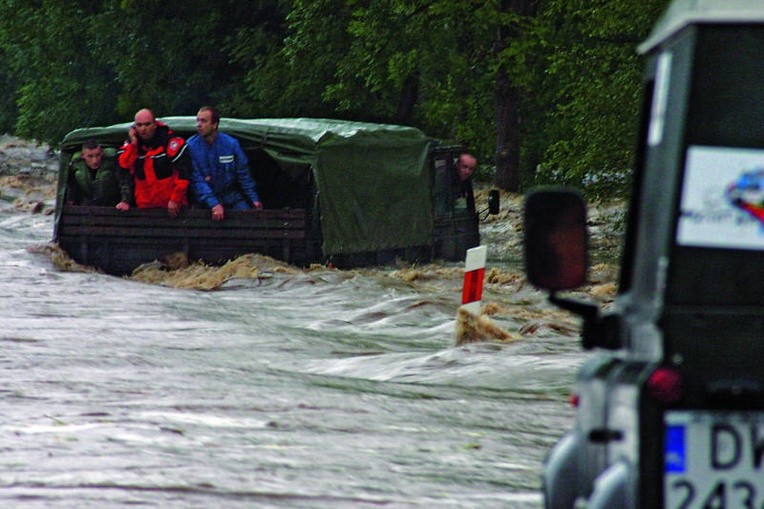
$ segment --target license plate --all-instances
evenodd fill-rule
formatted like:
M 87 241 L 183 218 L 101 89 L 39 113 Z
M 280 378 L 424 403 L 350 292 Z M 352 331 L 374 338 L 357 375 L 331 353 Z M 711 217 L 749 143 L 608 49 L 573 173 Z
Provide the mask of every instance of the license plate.
M 665 413 L 664 508 L 669 509 L 720 509 L 747 508 L 764 509 L 764 412 L 724 412 L 678 411 Z

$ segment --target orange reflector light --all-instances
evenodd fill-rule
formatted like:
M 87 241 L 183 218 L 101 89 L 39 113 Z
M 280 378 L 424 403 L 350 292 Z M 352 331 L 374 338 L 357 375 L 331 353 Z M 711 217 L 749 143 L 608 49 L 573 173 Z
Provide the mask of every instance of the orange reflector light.
M 655 400 L 661 403 L 668 404 L 675 403 L 682 399 L 684 395 L 684 384 L 681 376 L 675 369 L 664 367 L 660 367 L 653 372 L 649 377 L 646 384 L 648 394 Z

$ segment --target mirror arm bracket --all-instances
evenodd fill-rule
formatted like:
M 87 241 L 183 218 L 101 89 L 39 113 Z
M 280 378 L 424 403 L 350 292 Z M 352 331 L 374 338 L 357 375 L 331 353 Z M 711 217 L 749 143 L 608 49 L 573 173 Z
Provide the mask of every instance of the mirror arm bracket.
M 589 350 L 598 347 L 613 350 L 620 348 L 620 318 L 616 315 L 601 315 L 598 305 L 583 301 L 559 296 L 552 291 L 549 295 L 549 301 L 562 309 L 583 317 L 583 324 L 581 336 L 583 349 Z
M 598 306 L 588 302 L 564 297 L 559 297 L 554 291 L 549 294 L 549 301 L 562 309 L 566 310 L 583 317 L 585 321 L 598 320 L 599 310 Z

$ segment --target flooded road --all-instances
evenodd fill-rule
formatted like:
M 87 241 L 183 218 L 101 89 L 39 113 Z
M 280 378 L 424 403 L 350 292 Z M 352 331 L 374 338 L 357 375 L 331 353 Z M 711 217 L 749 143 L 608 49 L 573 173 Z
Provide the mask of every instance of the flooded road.
M 487 341 L 454 348 L 455 312 L 460 300 L 460 280 L 408 282 L 383 271 L 340 271 L 266 272 L 256 279 L 231 279 L 215 291 L 179 289 L 91 273 L 61 272 L 46 254 L 30 252 L 29 247 L 46 243 L 52 236 L 52 217 L 5 209 L 0 212 L 0 377 L 0 503 L 12 507 L 224 507 L 345 508 L 370 507 L 541 508 L 540 466 L 551 445 L 572 425 L 572 411 L 566 400 L 583 357 L 575 333 L 562 334 L 532 318 L 550 312 L 541 295 L 526 286 L 489 285 L 483 298 L 513 312 L 497 317 L 499 325 L 513 332 L 525 330 L 521 341 L 508 344 Z

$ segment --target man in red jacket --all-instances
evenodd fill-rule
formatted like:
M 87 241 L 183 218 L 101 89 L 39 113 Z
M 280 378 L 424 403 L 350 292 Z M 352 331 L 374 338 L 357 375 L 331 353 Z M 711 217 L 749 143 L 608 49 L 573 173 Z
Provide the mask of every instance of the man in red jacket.
M 165 124 L 156 120 L 153 112 L 148 109 L 140 109 L 135 116 L 135 122 L 128 132 L 128 138 L 118 152 L 118 161 L 123 179 L 132 179 L 135 205 L 139 208 L 167 208 L 170 217 L 177 217 L 181 206 L 187 204 L 186 192 L 191 174 L 191 161 L 183 138 L 175 135 Z M 129 210 L 130 204 L 123 200 L 116 206 L 120 210 Z

